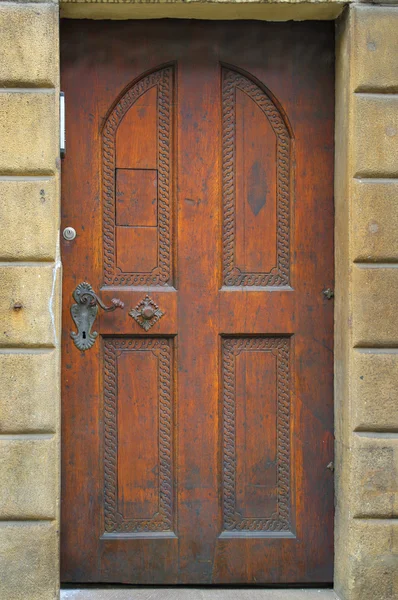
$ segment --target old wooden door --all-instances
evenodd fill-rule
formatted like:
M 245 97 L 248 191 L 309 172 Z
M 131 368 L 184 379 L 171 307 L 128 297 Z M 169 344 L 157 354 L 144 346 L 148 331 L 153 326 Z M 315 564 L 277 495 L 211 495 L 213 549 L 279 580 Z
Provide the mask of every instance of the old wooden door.
M 159 584 L 257 584 L 324 583 L 332 580 L 333 475 L 329 465 L 333 458 L 332 375 L 333 302 L 322 291 L 333 286 L 333 25 L 328 23 L 294 23 L 169 21 L 149 22 L 71 22 L 62 22 L 62 86 L 67 98 L 67 154 L 62 166 L 63 211 L 62 227 L 73 227 L 78 234 L 74 240 L 61 239 L 64 274 L 63 305 L 63 430 L 62 575 L 63 581 Z M 86 281 L 107 307 L 115 297 L 125 304 L 110 313 L 94 307 L 95 299 L 76 287 Z M 80 337 L 73 339 L 69 332 L 78 330 L 70 311 L 77 319 L 81 311 L 95 319 L 90 333 L 89 318 L 80 322 Z

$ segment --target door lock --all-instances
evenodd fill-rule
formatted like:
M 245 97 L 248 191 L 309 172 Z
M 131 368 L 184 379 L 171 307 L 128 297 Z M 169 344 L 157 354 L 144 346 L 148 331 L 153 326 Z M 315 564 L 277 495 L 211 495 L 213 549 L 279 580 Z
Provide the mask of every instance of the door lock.
M 73 293 L 73 297 L 76 303 L 71 306 L 71 315 L 78 329 L 77 333 L 72 331 L 70 335 L 78 349 L 84 351 L 92 347 L 98 335 L 98 332 L 90 332 L 98 311 L 98 306 L 108 313 L 119 308 L 124 308 L 124 303 L 120 300 L 116 298 L 112 299 L 111 306 L 105 306 L 94 291 L 90 284 L 83 282 L 78 285 Z
M 63 236 L 65 240 L 70 241 L 74 240 L 76 237 L 76 230 L 72 227 L 66 227 L 63 231 Z

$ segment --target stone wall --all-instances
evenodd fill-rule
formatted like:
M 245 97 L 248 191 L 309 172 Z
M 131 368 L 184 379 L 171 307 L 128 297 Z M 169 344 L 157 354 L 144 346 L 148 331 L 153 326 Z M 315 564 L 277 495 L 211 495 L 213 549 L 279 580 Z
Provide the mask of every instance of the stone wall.
M 48 3 L 0 2 L 0 221 L 1 225 L 0 244 L 0 599 L 5 600 L 51 600 L 58 597 L 59 580 L 58 521 L 59 499 L 59 345 L 60 265 L 58 251 L 59 207 L 59 157 L 58 108 L 59 86 L 58 36 L 58 5 Z
M 338 21 L 336 55 L 336 436 L 336 589 L 343 600 L 392 600 L 398 596 L 398 324 L 396 313 L 398 296 L 398 10 L 392 2 L 387 7 L 365 2 L 351 5 Z M 58 93 L 59 89 L 58 2 L 18 1 L 0 3 L 0 401 L 0 598 L 6 600 L 54 600 L 59 594 L 59 355 L 60 261 L 58 253 L 59 205 Z M 334 18 L 343 10 L 341 1 L 221 2 L 158 2 L 63 0 L 62 11 L 70 17 L 146 18 L 166 15 L 208 18 Z
M 364 5 L 351 5 L 337 27 L 336 131 L 336 171 L 335 190 L 336 212 L 336 465 L 336 555 L 335 588 L 344 600 L 392 600 L 398 596 L 398 293 L 398 8 Z

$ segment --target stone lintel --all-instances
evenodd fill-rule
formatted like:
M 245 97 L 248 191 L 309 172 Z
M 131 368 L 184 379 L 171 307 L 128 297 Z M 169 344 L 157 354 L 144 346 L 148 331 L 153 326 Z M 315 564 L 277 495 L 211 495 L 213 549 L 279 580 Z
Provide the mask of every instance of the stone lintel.
M 243 0 L 237 1 L 219 0 L 213 1 L 193 0 L 127 1 L 123 0 L 97 1 L 64 0 L 60 2 L 61 17 L 65 18 L 116 19 L 146 19 L 175 18 L 231 20 L 242 19 L 252 19 L 272 21 L 303 20 L 332 20 L 337 18 L 342 12 L 347 3 L 342 0 L 327 0 L 313 1 L 303 0 L 261 1 Z

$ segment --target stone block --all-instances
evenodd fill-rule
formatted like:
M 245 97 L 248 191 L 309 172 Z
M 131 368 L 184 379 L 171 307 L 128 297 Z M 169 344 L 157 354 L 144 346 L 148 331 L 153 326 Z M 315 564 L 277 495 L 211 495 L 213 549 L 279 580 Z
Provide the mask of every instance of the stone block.
M 352 481 L 350 502 L 353 518 L 394 518 L 398 516 L 398 435 L 391 433 L 355 433 L 351 450 L 350 466 L 352 475 Z
M 58 357 L 56 351 L 36 353 L 0 351 L 0 433 L 55 432 L 59 419 L 59 376 Z
M 388 262 L 398 261 L 398 181 L 390 180 L 368 180 L 353 180 L 351 188 L 352 199 L 351 234 L 351 260 L 369 262 L 373 261 Z
M 341 546 L 342 550 L 338 559 L 337 568 L 344 570 L 344 577 L 339 577 L 336 583 L 336 592 L 343 600 L 395 600 L 398 596 L 398 521 L 388 519 L 354 519 L 347 522 L 344 534 L 345 544 Z
M 398 431 L 398 354 L 395 350 L 387 351 L 382 350 L 376 351 L 363 349 L 355 351 L 352 358 L 351 385 L 352 409 L 351 407 L 352 425 L 354 429 L 372 431 Z
M 59 270 L 54 265 L 38 266 L 0 266 L 0 347 L 38 347 L 43 346 L 54 347 L 58 339 L 59 323 Z
M 59 577 L 58 554 L 58 533 L 56 524 L 49 522 L 0 522 L 0 571 L 3 575 L 0 579 L 0 599 L 5 600 L 56 600 L 58 596 Z
M 356 94 L 353 99 L 353 135 L 352 139 L 353 167 L 353 175 L 359 177 L 398 177 L 398 95 L 382 94 Z
M 29 91 L 8 90 L 0 91 L 0 175 L 8 175 L 19 174 L 28 175 L 53 174 L 59 166 L 59 102 L 55 90 Z
M 356 0 L 360 3 L 374 5 L 372 6 L 379 5 L 386 5 L 391 7 L 395 7 L 397 4 L 397 0 Z M 62 0 L 60 1 L 64 1 L 66 0 Z
M 0 261 L 42 261 L 55 259 L 59 225 L 58 190 L 58 182 L 57 177 L 37 180 L 0 180 L 0 221 L 2 225 L 2 234 L 0 238 Z
M 37 4 L 50 4 L 59 5 L 61 0 L 12 0 L 13 3 L 18 4 L 24 4 L 28 3 Z M 73 0 L 71 1 L 75 1 L 77 0 Z
M 58 54 L 57 50 L 58 28 L 58 12 L 54 4 L 46 4 L 35 6 L 28 4 L 0 3 L 0 30 L 2 34 L 2 50 L 0 54 L 0 86 L 5 87 L 54 87 L 58 85 Z
M 281 0 L 277 2 L 266 0 L 255 1 L 251 0 L 192 0 L 188 2 L 184 0 L 104 0 L 98 1 L 60 0 L 61 18 L 96 19 L 149 19 L 174 18 L 215 20 L 246 19 L 277 21 L 300 20 L 333 20 L 343 12 L 345 5 L 344 0 Z
M 353 20 L 352 57 L 352 82 L 354 91 L 375 91 L 398 92 L 398 62 L 397 58 L 398 52 L 398 7 L 364 6 L 357 6 L 352 8 Z M 381 0 L 384 5 L 386 0 Z
M 356 347 L 366 346 L 371 347 L 396 346 L 398 342 L 398 321 L 397 317 L 398 295 L 398 268 L 376 266 L 372 267 L 355 265 L 352 274 L 352 304 L 354 311 L 352 322 L 353 342 Z
M 0 519 L 4 520 L 35 519 L 55 519 L 58 496 L 58 484 L 57 480 L 58 468 L 58 448 L 56 440 L 53 435 L 32 437 L 24 436 L 10 436 L 0 437 L 0 481 L 7 483 L 0 487 Z

